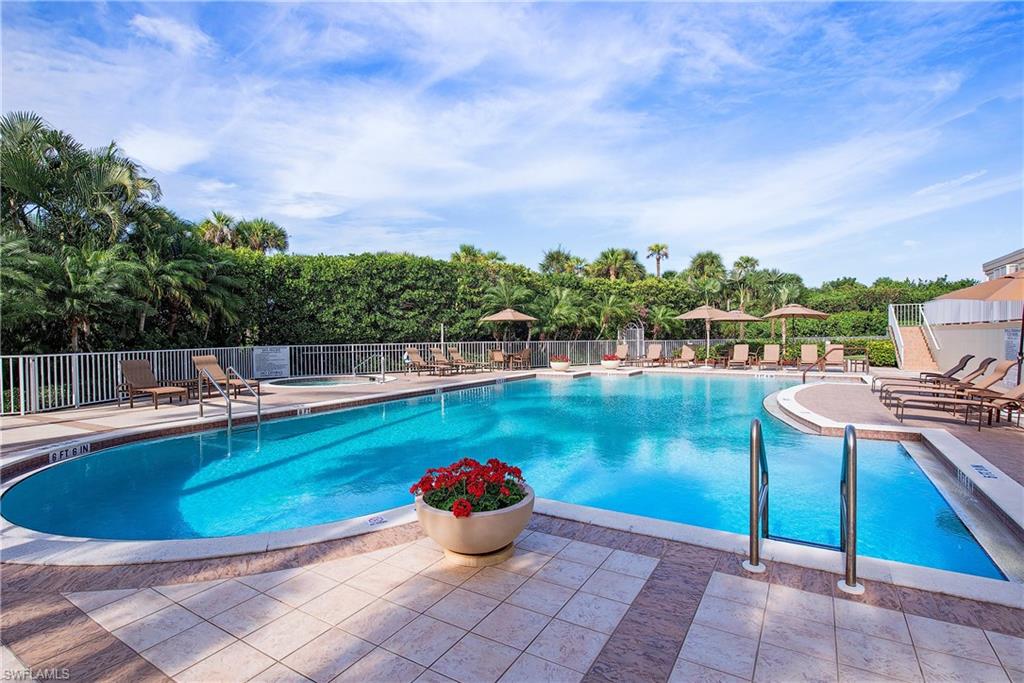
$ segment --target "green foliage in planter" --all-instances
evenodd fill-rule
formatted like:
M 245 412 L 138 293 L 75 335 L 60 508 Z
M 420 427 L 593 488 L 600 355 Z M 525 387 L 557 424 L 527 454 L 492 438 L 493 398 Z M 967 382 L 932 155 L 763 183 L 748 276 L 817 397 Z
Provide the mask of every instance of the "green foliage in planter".
M 895 344 L 890 340 L 887 339 L 883 340 L 868 340 L 866 343 L 868 359 L 872 366 L 881 367 L 896 367 L 897 363 Z

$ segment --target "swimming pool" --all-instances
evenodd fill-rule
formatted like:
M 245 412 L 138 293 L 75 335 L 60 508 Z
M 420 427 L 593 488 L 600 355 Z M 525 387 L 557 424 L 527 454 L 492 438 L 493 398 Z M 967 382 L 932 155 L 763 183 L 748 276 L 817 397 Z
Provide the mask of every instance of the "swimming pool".
M 395 381 L 396 377 L 388 375 L 381 381 L 380 376 L 362 375 L 326 375 L 324 376 L 294 377 L 282 378 L 264 381 L 265 385 L 283 388 L 330 388 L 348 385 L 360 385 Z
M 638 376 L 512 382 L 295 419 L 265 422 L 259 430 L 218 431 L 118 447 L 46 469 L 16 484 L 3 497 L 3 517 L 16 524 L 48 533 L 108 539 L 171 539 L 211 537 L 292 529 L 364 515 L 412 502 L 407 488 L 427 468 L 468 456 L 483 459 L 497 457 L 518 465 L 541 497 L 745 534 L 748 508 L 748 438 L 750 418 L 761 417 L 771 475 L 770 532 L 782 536 L 831 545 L 838 544 L 838 477 L 841 459 L 841 440 L 801 434 L 764 413 L 762 397 L 794 382 L 780 378 L 647 374 Z M 909 455 L 896 442 L 859 441 L 859 551 L 864 555 L 998 578 L 1000 572 Z

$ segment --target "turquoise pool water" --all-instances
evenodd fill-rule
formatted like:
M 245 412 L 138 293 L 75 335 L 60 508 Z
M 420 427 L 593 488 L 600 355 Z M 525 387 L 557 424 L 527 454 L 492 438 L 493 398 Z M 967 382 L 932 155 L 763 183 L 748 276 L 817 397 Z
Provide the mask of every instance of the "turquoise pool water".
M 408 487 L 427 468 L 468 456 L 483 460 L 495 456 L 518 465 L 541 497 L 735 532 L 747 532 L 748 438 L 751 417 L 762 419 L 771 477 L 770 518 L 772 534 L 827 544 L 838 544 L 838 478 L 842 454 L 840 439 L 804 435 L 775 420 L 762 409 L 762 397 L 792 382 L 771 378 L 651 375 L 630 378 L 596 377 L 578 380 L 522 381 L 296 419 L 266 422 L 259 430 L 220 431 L 118 447 L 47 469 L 17 484 L 3 498 L 3 515 L 13 523 L 50 533 L 112 539 L 181 539 L 274 531 L 325 523 L 411 503 Z M 999 571 L 904 449 L 894 442 L 859 441 L 860 553 L 866 555 L 998 578 Z

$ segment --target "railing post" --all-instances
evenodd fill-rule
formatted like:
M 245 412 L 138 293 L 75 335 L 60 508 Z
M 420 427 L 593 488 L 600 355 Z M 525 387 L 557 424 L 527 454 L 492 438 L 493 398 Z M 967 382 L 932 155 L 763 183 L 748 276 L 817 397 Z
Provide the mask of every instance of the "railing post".
M 837 582 L 837 587 L 844 592 L 856 595 L 864 594 L 864 586 L 857 581 L 857 447 L 856 431 L 853 425 L 847 425 L 844 434 L 844 446 L 840 487 L 840 547 L 845 555 L 845 571 L 844 578 Z
M 80 368 L 81 354 L 73 354 L 72 371 L 72 378 L 71 376 L 74 405 L 75 409 L 80 407 L 81 394 L 80 389 Z
M 763 455 L 763 445 L 760 421 L 754 418 L 751 422 L 749 452 L 750 496 L 749 505 L 749 558 L 742 563 L 744 569 L 753 573 L 763 573 L 766 569 L 765 565 L 760 562 L 760 540 L 762 525 L 761 520 L 762 498 L 762 475 L 760 466 Z M 765 504 L 765 516 L 767 513 L 767 480 L 763 492 Z M 763 526 L 766 534 L 767 530 L 767 519 L 765 518 Z

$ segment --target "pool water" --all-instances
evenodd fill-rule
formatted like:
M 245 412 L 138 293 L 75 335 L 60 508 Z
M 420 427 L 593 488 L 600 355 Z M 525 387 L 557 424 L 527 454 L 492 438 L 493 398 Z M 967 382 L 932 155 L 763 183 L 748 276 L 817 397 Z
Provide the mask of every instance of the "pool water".
M 268 532 L 325 523 L 412 503 L 408 488 L 428 468 L 469 456 L 482 460 L 497 457 L 519 466 L 540 497 L 740 533 L 748 531 L 748 429 L 753 416 L 762 420 L 770 474 L 770 532 L 787 538 L 838 545 L 838 479 L 842 456 L 841 439 L 803 435 L 768 415 L 761 406 L 764 396 L 793 383 L 781 378 L 673 376 L 650 374 L 631 378 L 595 377 L 582 379 L 520 381 L 300 418 L 266 422 L 263 427 L 205 433 L 119 447 L 44 470 L 15 485 L 3 498 L 3 515 L 13 523 L 49 533 L 110 539 L 178 539 Z M 863 440 L 859 442 L 859 552 L 863 555 L 998 578 L 1000 572 L 904 449 L 898 443 Z

